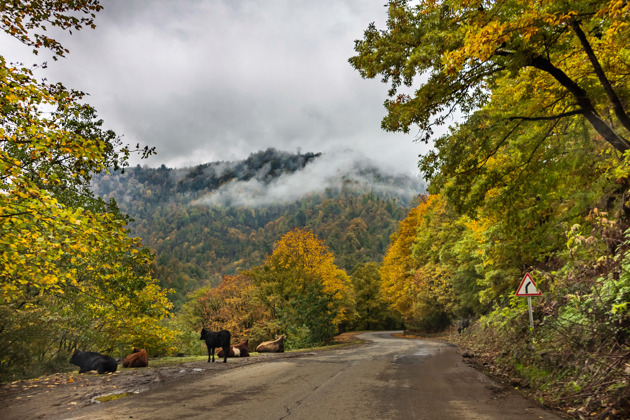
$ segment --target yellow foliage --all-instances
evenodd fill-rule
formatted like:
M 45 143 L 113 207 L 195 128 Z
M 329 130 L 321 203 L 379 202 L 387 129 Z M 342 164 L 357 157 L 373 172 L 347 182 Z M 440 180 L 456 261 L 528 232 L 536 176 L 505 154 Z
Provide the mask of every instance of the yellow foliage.
M 272 254 L 267 259 L 266 265 L 270 267 L 277 272 L 291 272 L 292 283 L 284 285 L 289 290 L 303 292 L 307 286 L 309 281 L 316 280 L 321 281 L 325 293 L 333 298 L 338 311 L 334 322 L 337 324 L 354 316 L 354 301 L 350 279 L 346 273 L 335 265 L 333 254 L 323 242 L 310 231 L 301 229 L 294 229 L 286 234 L 278 241 Z
M 412 255 L 412 248 L 417 236 L 417 231 L 432 204 L 438 200 L 440 196 L 433 195 L 423 198 L 422 202 L 409 212 L 408 216 L 400 222 L 396 233 L 392 235 L 389 247 L 384 257 L 380 272 L 382 280 L 381 287 L 381 295 L 390 305 L 404 316 L 410 316 L 417 293 L 416 286 L 413 280 L 413 273 L 416 267 Z

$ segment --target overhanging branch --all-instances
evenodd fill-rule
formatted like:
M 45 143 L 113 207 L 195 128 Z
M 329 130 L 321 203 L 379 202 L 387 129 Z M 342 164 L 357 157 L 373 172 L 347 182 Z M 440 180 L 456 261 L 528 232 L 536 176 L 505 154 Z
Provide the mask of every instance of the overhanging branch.
M 540 121 L 557 120 L 566 117 L 577 115 L 582 115 L 583 111 L 579 110 L 575 110 L 552 116 L 529 117 L 519 116 L 509 117 L 508 120 L 513 121 L 511 120 L 532 121 Z
M 569 22 L 571 27 L 580 41 L 584 50 L 587 55 L 595 73 L 599 80 L 605 92 L 613 106 L 614 111 L 621 124 L 627 129 L 630 130 L 630 118 L 626 112 L 621 101 L 613 88 L 595 54 L 584 32 L 580 26 L 577 20 L 574 19 Z

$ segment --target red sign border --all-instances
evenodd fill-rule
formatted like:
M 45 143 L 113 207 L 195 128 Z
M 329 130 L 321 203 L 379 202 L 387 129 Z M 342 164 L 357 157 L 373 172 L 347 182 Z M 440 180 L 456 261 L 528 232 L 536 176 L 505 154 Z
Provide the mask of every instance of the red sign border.
M 521 282 L 515 293 L 515 295 L 520 297 L 535 296 L 540 296 L 542 295 L 542 291 L 538 290 L 538 287 L 531 277 L 529 273 L 526 273 Z M 518 293 L 521 289 L 526 281 L 527 280 L 529 280 L 536 288 L 538 292 L 536 293 L 530 293 L 526 294 L 522 293 Z

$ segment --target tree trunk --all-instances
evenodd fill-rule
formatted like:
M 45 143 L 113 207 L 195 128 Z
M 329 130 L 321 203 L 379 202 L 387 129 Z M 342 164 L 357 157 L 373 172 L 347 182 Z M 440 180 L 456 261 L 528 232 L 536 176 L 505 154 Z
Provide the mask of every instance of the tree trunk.
M 614 111 L 621 124 L 627 129 L 630 130 L 630 118 L 626 112 L 620 100 L 605 74 L 585 34 L 577 21 L 572 20 L 570 24 L 577 36 L 593 67 L 594 71 L 603 87 L 605 92 L 613 106 Z
M 586 91 L 570 78 L 560 69 L 556 67 L 547 59 L 538 55 L 533 55 L 529 61 L 529 65 L 545 72 L 549 74 L 572 93 L 575 98 L 580 109 L 585 118 L 589 121 L 595 130 L 608 142 L 616 149 L 622 153 L 630 149 L 630 142 L 614 131 L 602 118 L 597 112 Z

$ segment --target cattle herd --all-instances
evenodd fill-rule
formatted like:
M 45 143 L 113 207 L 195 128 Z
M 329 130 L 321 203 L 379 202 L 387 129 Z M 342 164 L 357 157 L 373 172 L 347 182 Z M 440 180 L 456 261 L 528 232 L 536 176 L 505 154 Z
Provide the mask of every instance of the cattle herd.
M 217 350 L 217 357 L 223 357 L 223 363 L 227 362 L 227 357 L 250 357 L 248 346 L 249 340 L 245 340 L 233 346 L 231 344 L 231 335 L 229 331 L 225 330 L 220 330 L 215 332 L 202 328 L 201 333 L 200 340 L 205 341 L 208 351 L 208 362 L 214 362 L 215 350 Z M 94 352 L 76 350 L 69 361 L 71 363 L 79 367 L 79 373 L 91 371 L 96 371 L 100 374 L 111 372 L 116 372 L 118 361 L 112 357 Z M 139 368 L 148 366 L 148 352 L 144 349 L 134 348 L 132 353 L 125 357 L 123 361 L 123 367 L 128 368 Z M 284 345 L 285 335 L 280 335 L 276 340 L 263 342 L 255 348 L 258 353 L 266 352 L 284 352 Z

